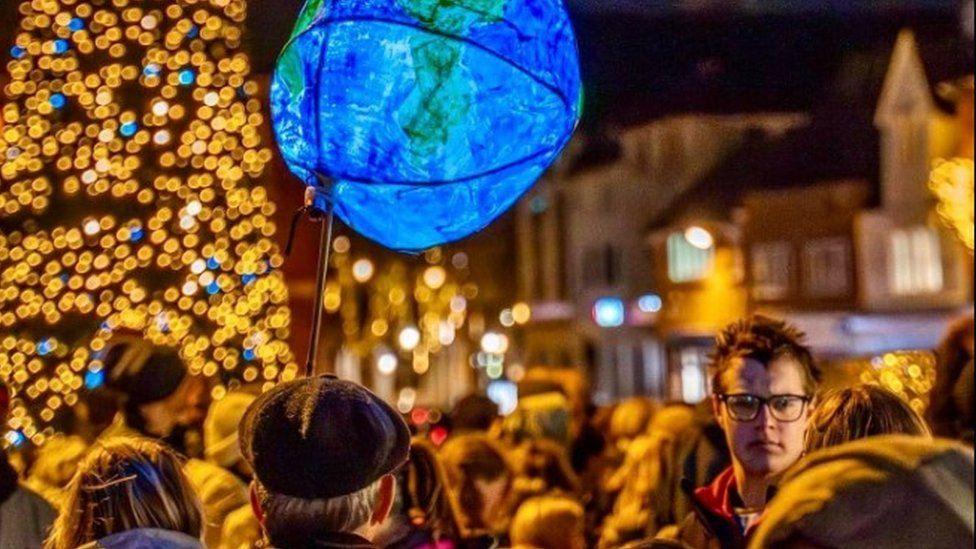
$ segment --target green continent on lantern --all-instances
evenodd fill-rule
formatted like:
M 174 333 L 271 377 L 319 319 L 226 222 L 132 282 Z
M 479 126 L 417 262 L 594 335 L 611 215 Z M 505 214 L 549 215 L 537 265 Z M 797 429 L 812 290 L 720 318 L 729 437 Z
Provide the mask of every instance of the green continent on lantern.
M 402 7 L 426 27 L 440 32 L 463 35 L 473 25 L 477 23 L 490 23 L 503 19 L 507 0 L 398 0 Z
M 470 95 L 469 84 L 462 74 L 463 70 L 459 65 L 462 49 L 461 44 L 444 37 L 419 36 L 411 39 L 411 48 L 416 84 L 414 92 L 401 109 L 399 119 L 408 138 L 411 152 L 421 159 L 428 156 L 447 143 L 451 131 L 464 117 L 470 105 Z

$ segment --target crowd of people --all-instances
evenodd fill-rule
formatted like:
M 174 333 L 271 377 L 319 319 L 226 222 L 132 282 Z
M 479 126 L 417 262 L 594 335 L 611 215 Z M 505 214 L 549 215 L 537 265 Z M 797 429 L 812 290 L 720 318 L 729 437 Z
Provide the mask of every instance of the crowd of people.
M 822 391 L 820 369 L 798 330 L 783 321 L 756 316 L 732 324 L 719 334 L 711 366 L 711 398 L 696 406 L 635 397 L 601 409 L 586 402 L 585 392 L 551 384 L 523 390 L 517 409 L 503 418 L 494 403 L 482 395 L 465 396 L 448 414 L 446 440 L 410 428 L 400 412 L 360 385 L 325 375 L 284 382 L 261 394 L 239 390 L 208 404 L 206 382 L 189 374 L 178 354 L 136 337 L 117 337 L 103 352 L 106 387 L 83 396 L 60 435 L 33 452 L 19 451 L 0 455 L 0 547 L 93 548 L 276 548 L 519 549 L 649 548 L 870 547 L 972 547 L 974 539 L 973 464 L 973 320 L 956 325 L 940 352 L 938 376 L 925 417 L 883 387 L 862 384 Z M 0 410 L 5 412 L 11 395 L 1 391 Z

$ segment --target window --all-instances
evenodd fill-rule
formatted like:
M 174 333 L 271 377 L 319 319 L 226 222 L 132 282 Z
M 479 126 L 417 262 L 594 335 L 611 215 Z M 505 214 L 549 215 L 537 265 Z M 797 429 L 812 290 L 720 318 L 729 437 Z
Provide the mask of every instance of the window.
M 809 241 L 804 250 L 804 290 L 807 295 L 813 297 L 839 297 L 848 294 L 851 289 L 850 243 L 846 238 L 838 237 L 832 237 Z
M 706 248 L 698 247 L 690 243 L 683 232 L 677 232 L 670 235 L 667 240 L 668 274 L 670 280 L 676 283 L 696 281 L 710 276 L 714 260 L 714 244 Z
M 589 248 L 584 254 L 582 270 L 584 278 L 584 288 L 600 288 L 615 287 L 620 281 L 622 270 L 622 256 L 620 251 L 611 245 L 607 244 L 602 246 Z
M 937 231 L 924 225 L 910 228 L 894 230 L 891 235 L 888 255 L 889 287 L 895 295 L 908 295 L 937 292 L 942 290 L 944 283 L 940 240 Z
M 770 300 L 783 299 L 789 294 L 792 267 L 792 258 L 791 247 L 788 242 L 765 242 L 753 244 L 751 251 L 752 290 L 754 298 L 762 300 Z

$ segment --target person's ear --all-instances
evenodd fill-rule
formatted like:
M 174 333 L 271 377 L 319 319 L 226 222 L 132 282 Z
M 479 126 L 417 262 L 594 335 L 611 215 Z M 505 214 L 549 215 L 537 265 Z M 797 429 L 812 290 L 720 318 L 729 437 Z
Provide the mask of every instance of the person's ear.
M 370 520 L 370 525 L 380 525 L 387 519 L 392 509 L 395 497 L 396 489 L 396 483 L 393 475 L 387 474 L 380 479 L 379 491 L 376 506 L 374 507 L 372 516 Z
M 249 486 L 249 498 L 252 511 L 260 524 L 264 527 L 265 519 L 264 512 L 260 504 L 260 499 L 257 491 L 256 484 L 252 481 Z

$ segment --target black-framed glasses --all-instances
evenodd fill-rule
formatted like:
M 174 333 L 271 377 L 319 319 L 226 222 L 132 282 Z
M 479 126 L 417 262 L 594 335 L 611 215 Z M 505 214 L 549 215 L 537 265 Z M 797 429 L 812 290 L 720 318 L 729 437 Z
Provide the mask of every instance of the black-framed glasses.
M 762 407 L 766 406 L 769 413 L 775 420 L 782 422 L 790 422 L 797 421 L 801 416 L 808 403 L 812 400 L 810 396 L 789 394 L 773 395 L 767 398 L 751 394 L 741 393 L 739 394 L 724 394 L 718 395 L 719 399 L 724 402 L 731 417 L 737 421 L 746 422 L 754 420 L 758 415 Z

